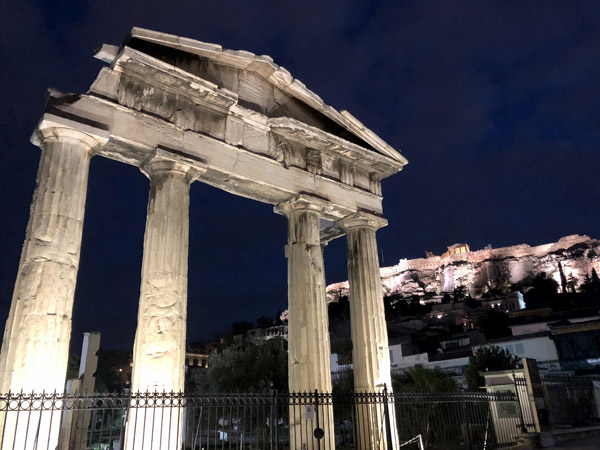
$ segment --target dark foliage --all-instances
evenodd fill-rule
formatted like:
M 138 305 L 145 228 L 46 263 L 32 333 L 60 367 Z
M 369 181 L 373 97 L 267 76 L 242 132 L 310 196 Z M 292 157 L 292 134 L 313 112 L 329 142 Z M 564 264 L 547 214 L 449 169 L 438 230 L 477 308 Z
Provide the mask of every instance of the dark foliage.
M 506 313 L 495 309 L 491 309 L 484 314 L 481 318 L 478 325 L 479 330 L 484 333 L 487 339 L 493 339 L 512 335 L 511 330 L 508 325 L 509 319 Z
M 513 355 L 509 352 L 496 346 L 484 346 L 478 348 L 470 358 L 469 363 L 465 370 L 465 377 L 469 390 L 475 391 L 480 389 L 485 383 L 484 377 L 479 374 L 481 372 L 508 369 L 516 366 L 518 362 L 518 358 Z
M 288 381 L 288 369 L 287 354 L 282 339 L 274 338 L 267 341 L 248 344 L 242 347 L 231 346 L 220 352 L 212 352 L 210 360 L 210 364 L 206 374 L 198 374 L 189 384 L 191 391 L 210 392 L 262 392 L 274 389 L 281 391 L 287 391 Z
M 438 369 L 428 369 L 420 367 L 416 367 L 406 370 L 401 374 L 395 374 L 392 378 L 394 392 L 458 392 L 458 386 L 454 380 L 446 373 Z

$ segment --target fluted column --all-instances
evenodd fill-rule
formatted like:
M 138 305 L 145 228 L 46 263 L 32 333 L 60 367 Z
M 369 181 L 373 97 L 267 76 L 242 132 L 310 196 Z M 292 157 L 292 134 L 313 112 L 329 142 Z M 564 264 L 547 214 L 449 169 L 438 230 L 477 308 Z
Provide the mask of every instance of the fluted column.
M 276 207 L 275 211 L 288 217 L 288 244 L 286 248 L 286 256 L 288 260 L 288 350 L 289 388 L 290 392 L 298 392 L 311 393 L 317 390 L 321 393 L 331 393 L 330 343 L 323 255 L 320 239 L 319 219 L 330 204 L 322 200 L 304 195 L 298 195 Z M 301 449 L 301 439 L 309 443 L 317 423 L 325 434 L 319 446 L 323 449 L 334 449 L 333 417 L 331 407 L 320 407 L 318 411 L 311 410 L 311 406 L 297 406 L 290 409 L 290 448 Z M 312 447 L 308 444 L 310 448 L 319 448 L 316 439 Z
M 64 391 L 70 340 L 73 302 L 80 256 L 81 241 L 88 180 L 89 163 L 98 141 L 87 134 L 71 129 L 61 128 L 47 128 L 38 131 L 41 155 L 33 199 L 11 306 L 5 329 L 0 359 L 1 392 L 5 393 L 9 391 L 42 392 Z M 27 432 L 11 422 L 13 416 L 6 417 L 4 448 L 31 448 L 37 440 L 33 435 L 27 440 Z M 56 448 L 57 432 L 48 438 L 48 421 L 34 414 L 28 428 L 45 437 L 39 440 L 38 449 Z
M 358 212 L 341 219 L 336 223 L 346 231 L 351 325 L 351 331 L 353 346 L 353 362 L 355 392 L 382 392 L 385 385 L 391 393 L 391 368 L 380 272 L 376 236 L 376 230 L 388 224 L 386 219 L 364 212 Z M 386 433 L 380 428 L 384 421 L 383 408 L 365 404 L 363 408 L 359 408 L 359 420 L 370 432 L 362 436 L 358 447 L 363 450 L 384 448 L 377 444 Z M 394 416 L 392 412 L 391 418 L 393 428 L 392 437 L 396 439 Z
M 188 270 L 189 220 L 189 195 L 190 185 L 199 172 L 185 164 L 168 159 L 159 152 L 140 169 L 150 178 L 150 188 L 144 244 L 137 331 L 134 345 L 132 379 L 132 392 L 180 392 L 184 390 Z M 161 408 L 159 403 L 150 408 L 130 408 L 127 442 L 127 450 L 151 448 L 155 448 L 179 449 L 182 416 L 170 408 Z
M 189 166 L 156 156 L 141 169 L 150 179 L 150 189 L 144 245 L 138 319 L 134 348 L 132 380 L 132 391 L 182 391 L 184 384 L 184 371 L 187 303 L 189 227 L 189 195 L 190 185 L 197 175 L 197 171 Z

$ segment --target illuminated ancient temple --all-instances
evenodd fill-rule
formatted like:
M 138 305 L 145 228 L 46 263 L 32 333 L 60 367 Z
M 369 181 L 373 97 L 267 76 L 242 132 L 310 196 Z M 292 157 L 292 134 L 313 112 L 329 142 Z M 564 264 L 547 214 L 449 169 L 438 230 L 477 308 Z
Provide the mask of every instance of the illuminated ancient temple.
M 331 239 L 347 235 L 356 391 L 377 391 L 390 384 L 390 365 L 375 231 L 388 223 L 383 219 L 381 180 L 400 171 L 408 161 L 348 112 L 335 110 L 269 58 L 136 27 L 121 47 L 106 45 L 95 56 L 107 63 L 85 94 L 67 94 L 50 90 L 46 109 L 31 139 L 41 150 L 40 166 L 13 299 L 4 335 L 0 365 L 1 391 L 62 391 L 64 387 L 71 330 L 71 320 L 83 225 L 90 158 L 105 157 L 138 167 L 150 179 L 137 330 L 134 347 L 132 390 L 183 391 L 185 352 L 190 184 L 198 181 L 250 199 L 274 205 L 275 212 L 288 218 L 288 244 L 285 251 L 288 262 L 289 306 L 289 391 L 331 391 L 329 337 L 322 247 Z M 50 437 L 47 448 L 54 448 L 55 436 Z

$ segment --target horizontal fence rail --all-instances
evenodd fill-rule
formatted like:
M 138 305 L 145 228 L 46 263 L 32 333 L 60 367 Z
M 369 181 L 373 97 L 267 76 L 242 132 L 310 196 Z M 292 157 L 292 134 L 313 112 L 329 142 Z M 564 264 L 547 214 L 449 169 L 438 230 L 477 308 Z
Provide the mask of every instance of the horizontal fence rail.
M 2 430 L 0 449 L 71 450 L 179 450 L 304 449 L 308 450 L 417 448 L 430 449 L 488 449 L 514 445 L 519 433 L 521 422 L 516 396 L 509 394 L 470 393 L 454 394 L 389 393 L 385 390 L 378 393 L 331 394 L 314 392 L 306 393 L 210 394 L 154 393 L 80 395 L 56 393 L 29 394 L 21 393 L 0 395 L 0 423 Z

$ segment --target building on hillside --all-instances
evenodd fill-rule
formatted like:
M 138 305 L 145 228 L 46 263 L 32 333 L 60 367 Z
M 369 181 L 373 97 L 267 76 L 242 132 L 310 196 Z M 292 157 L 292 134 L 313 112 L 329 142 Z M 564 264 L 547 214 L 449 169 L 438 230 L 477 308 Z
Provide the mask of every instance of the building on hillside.
M 508 351 L 513 355 L 519 358 L 525 357 L 529 358 L 536 359 L 539 367 L 552 371 L 556 371 L 561 370 L 558 353 L 553 341 L 550 337 L 550 333 L 542 331 L 525 335 L 500 338 L 486 341 L 484 345 L 489 346 L 496 346 Z M 473 349 L 475 351 L 478 346 Z
M 392 373 L 418 366 L 427 368 L 444 370 L 455 375 L 462 375 L 472 353 L 471 347 L 482 343 L 485 339 L 483 333 L 475 330 L 456 335 L 448 335 L 444 338 L 438 336 L 428 336 L 429 339 L 423 339 L 417 334 L 390 339 L 390 354 Z M 430 340 L 433 339 L 434 348 Z
M 600 318 L 591 320 L 571 323 L 569 320 L 550 325 L 550 336 L 556 346 L 558 353 L 558 357 L 562 370 L 571 371 L 581 371 L 600 370 Z
M 559 325 L 562 323 L 577 324 L 575 323 L 586 322 L 592 320 L 600 320 L 597 308 L 590 309 L 584 309 L 580 311 L 575 311 L 555 312 L 543 318 L 546 320 L 536 320 L 523 322 L 519 322 L 509 325 L 513 336 L 520 336 L 544 331 L 549 333 L 551 325 Z
M 248 330 L 247 335 L 248 338 L 258 341 L 267 341 L 274 338 L 278 337 L 283 339 L 287 342 L 288 334 L 288 325 L 277 325 L 272 327 L 264 328 L 257 328 Z
M 197 367 L 206 369 L 209 365 L 210 354 L 196 349 L 187 349 L 185 357 L 186 368 L 191 367 Z
M 330 354 L 330 363 L 332 378 L 337 378 L 345 372 L 352 371 L 353 367 L 352 363 L 343 364 L 340 360 L 340 355 L 336 353 Z
M 522 292 L 511 292 L 505 296 L 495 299 L 482 300 L 482 306 L 485 308 L 489 308 L 498 310 L 508 312 L 518 311 L 526 308 L 526 306 Z
M 483 344 L 485 341 L 485 335 L 481 332 L 477 330 L 472 330 L 461 334 L 457 334 L 439 342 L 440 349 L 445 352 L 456 350 L 460 348 L 464 348 L 471 347 L 477 345 Z
M 472 351 L 471 346 L 460 350 L 443 353 L 434 354 L 429 356 L 429 361 L 423 366 L 429 369 L 435 369 L 443 371 L 457 377 L 462 377 L 472 355 Z
M 455 255 L 463 253 L 467 253 L 471 251 L 468 244 L 464 243 L 458 243 L 448 247 L 446 252 L 443 253 L 441 257 L 443 259 L 451 255 Z M 434 257 L 432 253 L 430 257 Z M 430 253 L 432 252 L 427 252 Z
M 418 366 L 429 368 L 437 368 L 451 373 L 455 375 L 461 375 L 469 361 L 469 358 L 477 348 L 486 345 L 494 345 L 506 350 L 518 358 L 526 357 L 536 359 L 541 368 L 551 371 L 557 371 L 561 370 L 558 353 L 553 341 L 550 337 L 550 332 L 543 332 L 519 336 L 514 336 L 485 341 L 483 334 L 478 331 L 472 331 L 467 333 L 455 335 L 438 340 L 438 351 L 427 351 L 418 345 L 418 340 L 414 335 L 397 338 L 390 340 L 390 354 L 392 371 L 400 371 L 407 368 Z

